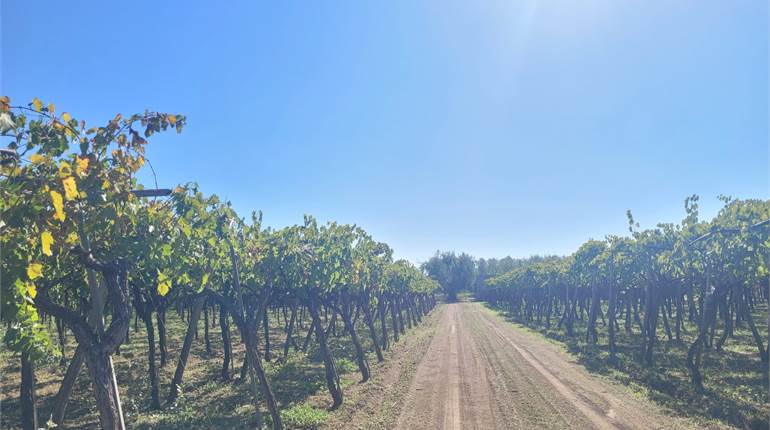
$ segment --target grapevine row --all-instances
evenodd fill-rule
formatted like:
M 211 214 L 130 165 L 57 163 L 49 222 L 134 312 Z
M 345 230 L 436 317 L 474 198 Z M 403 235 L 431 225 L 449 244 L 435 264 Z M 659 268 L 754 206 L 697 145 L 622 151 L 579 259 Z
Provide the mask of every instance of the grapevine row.
M 322 225 L 308 215 L 302 224 L 276 230 L 262 226 L 261 213 L 253 213 L 248 222 L 217 197 L 204 195 L 194 183 L 168 190 L 145 189 L 136 177 L 145 164 L 145 149 L 152 135 L 169 129 L 181 132 L 187 120 L 183 115 L 149 112 L 128 117 L 117 116 L 104 126 L 88 128 L 85 123 L 36 99 L 26 106 L 13 106 L 6 96 L 0 99 L 0 132 L 7 144 L 0 154 L 0 196 L 2 263 L 2 317 L 7 326 L 5 343 L 22 355 L 22 414 L 24 428 L 38 428 L 34 384 L 34 366 L 62 353 L 67 329 L 78 341 L 51 413 L 52 422 L 61 426 L 74 380 L 85 363 L 92 385 L 101 426 L 106 429 L 126 428 L 111 358 L 129 339 L 131 317 L 142 321 L 147 335 L 151 409 L 174 405 L 182 389 L 185 369 L 200 317 L 203 312 L 209 349 L 209 312 L 218 312 L 224 352 L 221 379 L 229 382 L 233 348 L 232 323 L 239 334 L 247 353 L 240 373 L 252 383 L 255 417 L 260 426 L 264 423 L 261 408 L 267 408 L 273 428 L 281 428 L 281 416 L 262 362 L 271 359 L 268 312 L 291 314 L 285 325 L 284 359 L 292 347 L 303 350 L 314 337 L 323 358 L 326 383 L 334 408 L 343 403 L 343 389 L 327 339 L 339 317 L 354 346 L 357 366 L 364 382 L 371 372 L 361 336 L 369 336 L 378 360 L 383 361 L 383 351 L 434 308 L 437 284 L 405 260 L 393 261 L 392 250 L 357 226 L 333 223 Z M 164 400 L 157 367 L 167 365 L 167 310 L 186 315 L 188 326 L 174 375 Z M 52 318 L 56 322 L 60 347 L 55 346 L 43 321 Z M 306 314 L 312 320 L 302 346 L 296 337 Z M 265 334 L 260 351 L 260 327 Z
M 751 313 L 770 302 L 768 260 L 770 256 L 770 200 L 735 200 L 722 196 L 724 206 L 712 221 L 699 220 L 697 195 L 685 200 L 686 217 L 678 224 L 663 224 L 642 231 L 628 212 L 630 237 L 609 236 L 604 240 L 589 240 L 569 257 L 538 259 L 487 280 L 481 288 L 481 295 L 491 303 L 507 310 L 525 324 L 563 331 L 569 337 L 578 336 L 575 327 L 577 319 L 585 322 L 584 342 L 595 345 L 599 340 L 598 318 L 603 321 L 611 361 L 615 358 L 617 332 L 639 333 L 638 358 L 646 366 L 653 366 L 660 330 L 669 340 L 682 341 L 686 322 L 694 325 L 697 331 L 689 345 L 685 363 L 693 386 L 703 392 L 702 355 L 712 348 L 718 352 L 733 335 L 735 327 L 747 325 L 752 334 L 756 355 L 763 363 L 768 363 L 768 345 Z

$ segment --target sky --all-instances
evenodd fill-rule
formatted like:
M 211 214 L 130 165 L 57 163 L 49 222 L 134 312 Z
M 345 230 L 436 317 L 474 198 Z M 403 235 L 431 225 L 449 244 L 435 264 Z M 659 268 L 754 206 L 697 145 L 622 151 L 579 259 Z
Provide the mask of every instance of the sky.
M 0 92 L 21 105 L 36 97 L 95 126 L 119 113 L 128 114 L 151 110 L 186 114 L 189 122 L 183 134 L 154 135 L 147 152 L 162 188 L 195 180 L 203 191 L 229 199 L 242 216 L 262 209 L 266 225 L 281 227 L 302 222 L 303 214 L 362 226 L 378 240 L 391 244 L 397 257 L 422 262 L 439 249 L 490 257 L 572 253 L 584 240 L 627 232 L 626 210 L 630 209 L 643 228 L 683 219 L 685 196 L 700 194 L 703 217 L 717 214 L 720 194 L 741 198 L 770 198 L 768 127 L 768 1 L 514 1 L 398 0 L 382 2 L 134 1 L 130 2 L 1 0 L 0 13 Z

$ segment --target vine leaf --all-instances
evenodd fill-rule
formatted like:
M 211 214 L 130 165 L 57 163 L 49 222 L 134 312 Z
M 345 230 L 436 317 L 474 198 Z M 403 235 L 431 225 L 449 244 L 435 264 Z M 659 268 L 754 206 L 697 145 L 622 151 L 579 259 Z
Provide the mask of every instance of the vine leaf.
M 62 180 L 63 186 L 64 186 L 65 196 L 67 200 L 73 200 L 78 197 L 78 193 L 77 186 L 73 177 L 70 176 Z
M 157 293 L 161 296 L 167 295 L 170 289 L 171 285 L 171 279 L 166 276 L 162 271 L 158 271 L 158 276 Z
M 42 264 L 38 263 L 30 263 L 27 268 L 27 274 L 30 280 L 33 280 L 41 276 L 42 276 Z
M 84 157 L 84 158 L 77 157 L 76 171 L 77 175 L 82 177 L 86 174 L 88 167 L 89 163 L 89 159 Z
M 36 288 L 36 286 L 32 283 L 27 283 L 26 286 L 26 290 L 28 295 L 33 299 L 35 298 L 37 293 Z
M 50 193 L 52 201 L 55 211 L 54 219 L 61 221 L 63 221 L 67 218 L 63 210 L 63 199 L 60 193 L 52 190 Z
M 52 234 L 48 231 L 44 231 L 41 235 L 41 239 L 42 251 L 44 255 L 50 256 L 52 255 L 51 246 L 54 241 Z

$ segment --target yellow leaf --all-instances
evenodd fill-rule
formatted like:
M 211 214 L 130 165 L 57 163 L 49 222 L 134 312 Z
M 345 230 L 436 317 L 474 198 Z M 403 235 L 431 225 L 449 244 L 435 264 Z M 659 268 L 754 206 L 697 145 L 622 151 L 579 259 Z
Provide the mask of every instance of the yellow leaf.
M 158 278 L 157 291 L 160 296 L 165 296 L 169 292 L 171 285 L 171 279 L 166 276 L 166 275 L 159 271 L 158 274 Z
M 27 283 L 27 292 L 29 296 L 33 299 L 35 298 L 37 293 L 36 288 L 36 286 L 32 283 Z
M 77 233 L 75 232 L 71 232 L 67 237 L 65 242 L 70 245 L 74 245 L 78 243 L 79 242 L 79 238 Z
M 44 231 L 41 235 L 41 240 L 42 250 L 45 255 L 50 256 L 52 255 L 51 246 L 54 241 L 53 237 L 50 232 Z
M 62 117 L 62 119 L 65 123 L 69 123 L 70 119 L 71 121 L 71 116 L 66 112 L 64 112 L 61 117 Z
M 84 176 L 88 168 L 89 164 L 89 158 L 86 157 L 82 158 L 78 157 L 77 160 L 76 171 L 79 176 Z
M 65 192 L 65 196 L 67 200 L 71 200 L 78 199 L 79 195 L 74 177 L 70 176 L 62 180 Z
M 48 109 L 50 113 L 54 113 L 55 111 L 55 107 L 53 103 L 49 103 L 48 108 Z
M 43 156 L 36 153 L 30 156 L 30 161 L 34 164 L 38 164 L 42 162 L 47 158 Z
M 164 296 L 168 293 L 170 288 L 169 286 L 169 282 L 165 282 L 163 283 L 159 283 L 157 287 L 157 291 L 160 296 Z
M 30 263 L 27 269 L 27 274 L 30 280 L 33 280 L 41 276 L 42 276 L 42 264 L 36 263 Z
M 33 98 L 32 104 L 34 108 L 37 112 L 41 112 L 42 108 L 42 103 L 37 97 Z
M 17 166 L 12 167 L 10 166 L 0 166 L 0 173 L 9 177 L 14 177 L 20 175 L 21 171 L 21 168 Z
M 129 155 L 126 160 L 130 169 L 135 172 L 137 171 L 143 166 L 144 162 L 144 157 L 140 155 L 135 158 Z
M 71 175 L 72 173 L 72 169 L 70 164 L 66 161 L 61 161 L 59 168 L 59 174 L 61 178 L 65 178 Z
M 105 179 L 103 182 L 102 186 L 102 190 L 108 190 L 110 188 L 111 184 L 109 180 Z
M 170 124 L 173 126 L 176 124 L 176 116 L 174 115 L 168 115 L 168 117 L 167 117 Z
M 56 219 L 60 221 L 64 221 L 66 217 L 63 208 L 63 199 L 60 193 L 52 190 L 50 193 L 55 211 L 54 219 Z

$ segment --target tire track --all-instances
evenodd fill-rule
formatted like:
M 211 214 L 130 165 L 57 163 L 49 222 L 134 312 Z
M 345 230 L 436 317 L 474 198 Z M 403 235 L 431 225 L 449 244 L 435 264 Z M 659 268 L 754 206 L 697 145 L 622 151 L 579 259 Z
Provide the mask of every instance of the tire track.
M 494 324 L 482 316 L 486 327 L 515 349 L 514 350 L 550 384 L 557 390 L 560 395 L 566 399 L 580 411 L 597 428 L 603 430 L 610 430 L 624 428 L 619 423 L 614 420 L 615 414 L 614 410 L 611 408 L 606 411 L 602 411 L 596 406 L 586 401 L 564 384 L 542 365 L 534 356 L 511 340 Z
M 613 429 L 628 429 L 697 428 L 696 424 L 686 420 L 667 416 L 657 407 L 633 396 L 626 389 L 595 378 L 552 345 L 526 334 L 491 313 L 477 303 L 456 303 L 447 305 L 425 355 L 421 360 L 401 408 L 396 429 L 482 429 L 505 428 L 528 429 L 535 428 L 558 429 L 571 428 L 608 430 Z

